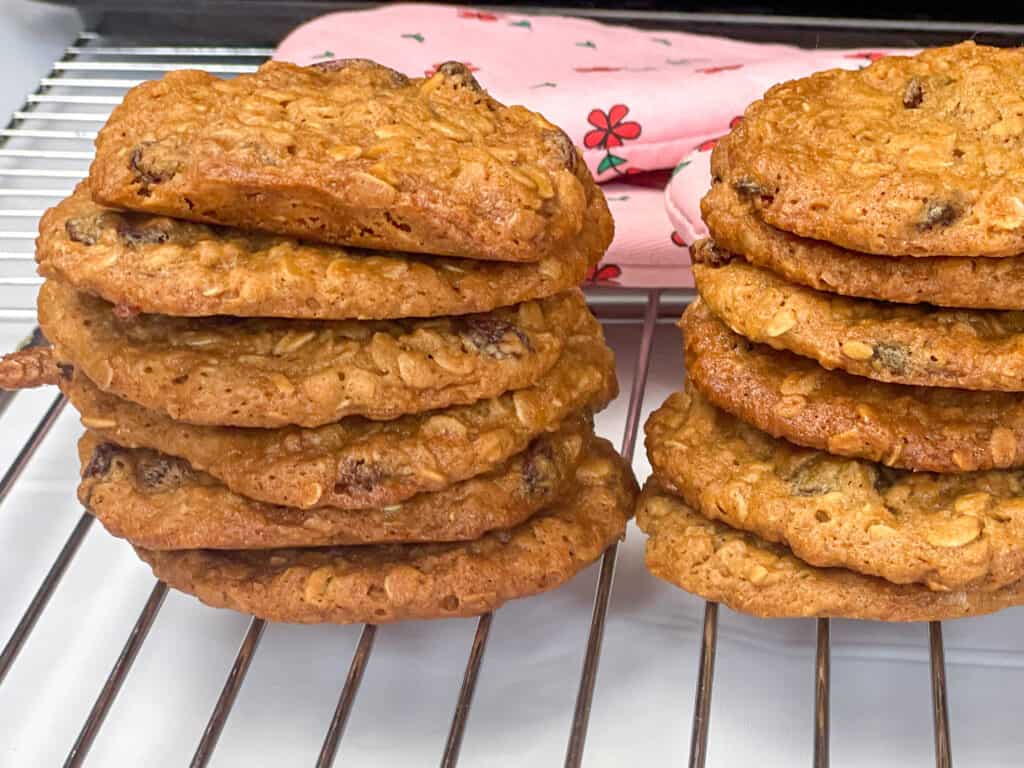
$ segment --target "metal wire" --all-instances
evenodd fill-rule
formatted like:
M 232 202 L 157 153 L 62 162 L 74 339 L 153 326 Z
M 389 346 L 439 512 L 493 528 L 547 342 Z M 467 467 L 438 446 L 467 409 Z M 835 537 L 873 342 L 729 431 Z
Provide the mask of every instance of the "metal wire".
M 316 764 L 316 768 L 329 768 L 333 765 L 340 740 L 343 734 L 373 646 L 377 627 L 369 624 L 364 626 L 357 648 L 354 654 L 346 680 Z
M 565 768 L 576 768 L 582 764 L 583 755 L 606 620 L 608 602 L 611 590 L 618 547 L 617 543 L 609 547 L 602 559 L 597 590 L 595 594 L 591 625 L 565 760 Z M 638 352 L 635 365 L 621 451 L 622 456 L 631 463 L 633 458 L 639 426 L 639 421 L 650 363 L 650 356 L 660 301 L 660 291 L 652 290 L 648 295 Z
M 942 630 L 940 622 L 930 622 L 929 627 L 931 682 L 936 768 L 951 768 L 952 764 L 948 717 L 947 691 Z
M 457 763 L 467 720 L 475 689 L 480 666 L 484 653 L 492 621 L 492 614 L 488 613 L 479 618 L 467 663 L 457 705 L 445 747 L 441 763 L 441 768 L 453 768 Z
M 715 660 L 717 646 L 718 604 L 708 601 L 705 605 L 702 639 L 699 662 L 691 736 L 689 763 L 690 768 L 704 768 L 706 760 Z
M 814 742 L 814 768 L 828 768 L 830 755 L 829 747 L 830 713 L 830 620 L 826 618 L 817 620 L 817 647 L 815 673 L 815 719 Z

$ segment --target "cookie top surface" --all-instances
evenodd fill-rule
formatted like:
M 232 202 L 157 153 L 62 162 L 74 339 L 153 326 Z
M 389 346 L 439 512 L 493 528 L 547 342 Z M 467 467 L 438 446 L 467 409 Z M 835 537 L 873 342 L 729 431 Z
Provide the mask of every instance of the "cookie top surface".
M 954 474 L 915 473 L 799 447 L 767 435 L 708 403 L 693 390 L 674 394 L 647 420 L 647 451 L 658 482 L 678 492 L 702 514 L 771 541 L 787 545 L 801 560 L 820 567 L 843 567 L 898 583 L 921 583 L 937 590 L 965 588 L 995 589 L 1024 578 L 1024 471 L 1012 470 Z
M 102 389 L 189 423 L 254 427 L 275 427 L 290 424 L 315 427 L 355 414 L 380 419 L 472 402 L 535 383 L 559 358 L 567 336 L 581 333 L 592 336 L 596 323 L 578 289 L 548 298 L 482 314 L 455 317 L 383 321 L 302 321 L 249 318 L 177 318 L 160 315 L 120 316 L 114 305 L 48 280 L 39 293 L 39 321 L 60 362 L 74 364 Z
M 317 428 L 248 429 L 189 425 L 101 391 L 78 371 L 59 382 L 87 426 L 104 440 L 128 447 L 148 448 L 185 459 L 195 468 L 209 473 L 238 494 L 267 503 L 296 508 L 333 507 L 352 509 L 392 506 L 420 493 L 436 492 L 475 475 L 494 470 L 513 455 L 526 449 L 531 441 L 578 413 L 602 409 L 617 393 L 613 355 L 596 326 L 595 333 L 571 338 L 561 359 L 535 385 L 472 404 L 385 421 L 351 417 Z
M 269 61 L 255 73 L 224 81 L 201 71 L 177 71 L 129 90 L 98 136 L 89 178 L 94 198 L 105 205 L 294 236 L 319 242 L 501 261 L 532 261 L 558 254 L 580 233 L 589 198 L 601 194 L 567 135 L 542 117 L 520 106 L 506 107 L 489 96 L 463 64 L 448 61 L 430 77 L 411 79 L 391 69 L 363 60 L 343 60 L 304 67 Z
M 471 542 L 445 544 L 393 545 L 252 551 L 187 550 L 172 552 L 138 551 L 160 580 L 213 606 L 226 607 L 274 621 L 310 623 L 382 623 L 400 620 L 472 616 L 492 611 L 506 601 L 553 589 L 598 558 L 607 546 L 623 534 L 635 502 L 636 485 L 629 468 L 606 441 L 596 441 L 596 455 L 581 463 L 576 472 L 577 488 L 539 514 L 510 530 L 493 532 Z
M 712 160 L 713 175 L 745 190 L 768 223 L 787 231 L 870 253 L 921 256 L 1006 256 L 1024 252 L 1024 99 L 1024 51 L 965 44 L 928 50 L 914 57 L 885 57 L 858 71 L 830 70 L 775 86 L 749 107 L 733 133 L 716 147 Z
M 731 331 L 698 300 L 685 312 L 682 321 L 687 371 L 691 381 L 711 403 L 776 437 L 838 455 L 867 459 L 898 468 L 948 473 L 1024 466 L 1024 398 L 1016 393 L 988 392 L 888 384 L 822 368 L 814 360 L 755 344 Z
M 571 487 L 577 465 L 588 453 L 593 434 L 586 419 L 572 419 L 558 430 L 536 438 L 524 452 L 517 454 L 494 470 L 433 493 L 420 494 L 402 503 L 384 508 L 350 510 L 334 508 L 303 510 L 260 503 L 231 492 L 212 476 L 192 468 L 186 461 L 147 449 L 125 449 L 88 432 L 79 443 L 82 479 L 77 496 L 111 533 L 139 546 L 157 550 L 200 549 L 256 549 L 463 540 L 476 539 L 491 530 L 513 527 L 561 497 Z
M 814 359 L 828 369 L 841 368 L 847 372 L 881 381 L 923 386 L 1010 391 L 1024 391 L 1024 312 L 1012 311 L 939 309 L 926 305 L 898 305 L 832 295 L 788 282 L 773 273 L 736 259 L 718 267 L 698 263 L 692 268 L 698 289 L 711 311 L 736 332 L 752 340 Z
M 1024 257 L 1016 256 L 994 259 L 963 257 L 935 257 L 927 259 L 873 255 L 850 250 L 823 241 L 800 237 L 773 227 L 763 221 L 756 209 L 728 183 L 714 183 L 701 203 L 702 214 L 713 239 L 699 241 L 691 247 L 693 260 L 708 263 L 726 261 L 736 254 L 752 264 L 771 270 L 790 281 L 828 292 L 899 303 L 928 303 L 940 306 L 982 309 L 1024 309 Z
M 818 568 L 804 563 L 783 546 L 772 544 L 697 514 L 680 499 L 649 480 L 637 506 L 637 523 L 649 536 L 646 546 L 646 565 L 653 574 L 710 601 L 720 602 L 737 611 L 767 618 L 831 617 L 888 621 L 924 621 L 953 619 L 983 614 L 1024 603 L 1024 583 L 1012 584 L 995 591 L 952 590 L 940 593 L 915 584 L 897 584 L 837 568 Z
M 310 319 L 381 319 L 469 314 L 549 296 L 577 286 L 605 248 L 611 232 L 603 197 L 595 196 L 587 210 L 581 235 L 559 252 L 529 264 L 487 262 L 312 244 L 289 238 L 105 208 L 92 202 L 85 183 L 71 196 L 42 217 L 36 251 L 40 274 L 141 312 L 188 316 L 224 315 Z

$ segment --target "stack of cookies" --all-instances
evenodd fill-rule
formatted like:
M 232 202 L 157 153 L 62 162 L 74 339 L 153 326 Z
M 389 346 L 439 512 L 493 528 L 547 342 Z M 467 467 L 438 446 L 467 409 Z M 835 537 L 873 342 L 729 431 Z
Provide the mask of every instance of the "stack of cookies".
M 1024 52 L 964 44 L 907 58 L 884 58 L 859 71 L 830 71 L 773 87 L 714 152 L 713 187 L 702 203 L 711 238 L 693 248 L 699 298 L 682 317 L 689 382 L 647 422 L 647 445 L 654 473 L 639 505 L 638 522 L 649 534 L 647 562 L 654 573 L 708 599 L 762 616 L 831 616 L 894 620 L 934 620 L 977 614 L 1024 602 L 1024 286 L 1024 57 Z
M 55 378 L 83 417 L 81 500 L 113 534 L 128 539 L 160 579 L 209 603 L 278 621 L 372 622 L 480 614 L 512 598 L 552 589 L 594 560 L 623 532 L 636 495 L 632 474 L 608 443 L 593 436 L 591 415 L 617 394 L 613 357 L 577 286 L 611 241 L 612 222 L 603 197 L 566 134 L 533 112 L 495 102 L 460 63 L 447 63 L 418 80 L 365 60 L 344 60 L 306 68 L 274 62 L 228 82 L 201 72 L 177 72 L 131 90 L 100 134 L 89 178 L 41 221 L 39 323 L 53 347 L 49 362 L 38 353 L 10 356 L 0 367 L 0 380 L 17 386 Z

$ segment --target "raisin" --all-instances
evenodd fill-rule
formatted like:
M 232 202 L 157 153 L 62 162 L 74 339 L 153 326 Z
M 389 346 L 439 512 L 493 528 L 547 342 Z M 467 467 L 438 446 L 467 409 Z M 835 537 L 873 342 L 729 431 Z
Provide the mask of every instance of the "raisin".
M 928 230 L 938 226 L 949 226 L 960 216 L 961 212 L 956 204 L 947 200 L 934 200 L 926 202 L 924 207 L 921 220 L 917 226 L 922 230 Z
M 749 178 L 741 178 L 733 183 L 733 189 L 742 197 L 769 197 L 766 190 L 761 184 L 754 180 Z
M 151 193 L 151 186 L 168 180 L 176 174 L 177 170 L 173 165 L 161 167 L 159 161 L 160 149 L 156 142 L 150 141 L 138 145 L 133 151 L 130 157 L 130 167 L 134 174 L 139 187 L 138 194 L 143 197 L 148 197 Z M 152 152 L 148 151 L 153 148 Z
M 554 477 L 553 457 L 550 445 L 536 440 L 528 450 L 524 459 L 523 472 L 523 482 L 527 495 L 535 495 L 548 489 L 552 484 Z
M 898 375 L 904 374 L 908 368 L 909 356 L 908 351 L 901 345 L 883 342 L 879 342 L 874 345 L 874 358 L 882 367 L 891 372 Z
M 504 359 L 523 354 L 518 350 L 506 348 L 508 343 L 516 338 L 527 352 L 532 350 L 528 337 L 512 323 L 489 316 L 470 316 L 462 321 L 463 329 L 459 332 L 465 349 L 496 359 Z
M 804 497 L 820 496 L 833 491 L 838 490 L 838 486 L 835 466 L 822 457 L 813 457 L 798 466 L 788 477 L 791 491 L 795 496 Z
M 922 82 L 917 78 L 913 76 L 908 82 L 905 88 L 902 98 L 903 106 L 908 109 L 915 109 L 923 103 L 924 93 Z
M 902 475 L 899 471 L 883 465 L 873 465 L 875 477 L 873 483 L 874 489 L 880 494 L 884 494 L 895 485 Z
M 379 64 L 371 60 L 363 58 L 341 58 L 315 63 L 309 66 L 313 69 L 324 72 L 337 72 L 349 69 L 376 70 L 387 71 L 394 85 L 399 86 L 408 84 L 409 80 L 407 76 L 402 73 Z
M 447 78 L 451 79 L 456 87 L 465 87 L 473 91 L 482 92 L 483 89 L 467 67 L 463 63 L 456 61 L 450 61 L 442 63 L 439 67 L 437 71 L 443 74 Z
M 373 490 L 383 477 L 380 471 L 376 466 L 367 463 L 365 459 L 351 459 L 340 462 L 334 489 L 334 493 L 345 493 L 353 489 L 368 493 Z
M 167 491 L 175 489 L 191 478 L 194 474 L 190 464 L 180 459 L 160 455 L 139 461 L 136 466 L 136 477 L 143 487 L 149 490 Z
M 72 379 L 74 372 L 74 366 L 66 363 L 57 363 L 57 367 L 59 370 L 59 375 L 62 380 L 69 381 Z
M 65 222 L 65 231 L 68 237 L 71 241 L 87 245 L 93 245 L 99 240 L 99 230 L 98 223 L 94 217 L 79 217 L 81 218 L 69 219 Z
M 93 455 L 82 473 L 83 478 L 88 478 L 100 476 L 106 476 L 110 469 L 113 457 L 120 450 L 117 445 L 110 443 L 102 443 L 94 449 Z
M 169 234 L 158 226 L 155 219 L 145 216 L 126 214 L 120 214 L 116 223 L 117 235 L 122 242 L 130 247 L 136 247 L 142 245 L 166 243 L 169 239 Z
M 734 254 L 719 247 L 713 240 L 707 239 L 696 242 L 690 248 L 692 262 L 702 264 L 715 268 L 727 265 L 734 258 Z

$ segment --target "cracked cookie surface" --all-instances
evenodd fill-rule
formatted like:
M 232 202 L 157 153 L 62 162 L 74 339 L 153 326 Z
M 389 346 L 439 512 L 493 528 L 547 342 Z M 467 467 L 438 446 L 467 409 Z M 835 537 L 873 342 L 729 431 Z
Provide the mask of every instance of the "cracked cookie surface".
M 754 341 L 814 359 L 824 366 L 881 381 L 923 386 L 1006 391 L 1024 391 L 1024 312 L 1012 311 L 939 309 L 925 305 L 900 305 L 837 296 L 788 282 L 773 273 L 735 259 L 723 265 L 695 264 L 692 270 L 701 296 L 713 313 L 734 331 Z
M 743 119 L 729 136 L 716 146 L 712 159 L 712 175 L 743 190 L 769 224 L 787 231 L 869 253 L 918 256 L 1006 256 L 1024 253 L 1024 98 L 1024 50 L 981 46 L 968 42 L 951 47 L 931 49 L 912 57 L 887 56 L 858 71 L 830 70 L 774 86 L 747 108 Z
M 773 227 L 763 221 L 756 209 L 727 183 L 714 183 L 701 203 L 702 214 L 713 239 L 699 241 L 692 246 L 693 260 L 708 263 L 727 261 L 735 253 L 752 264 L 768 269 L 793 282 L 831 293 L 901 303 L 928 303 L 940 306 L 982 309 L 1024 309 L 1024 256 L 1010 256 L 997 259 L 939 256 L 926 259 L 892 256 L 880 256 L 849 250 L 823 241 L 800 237 Z
M 355 416 L 314 429 L 290 427 L 269 430 L 188 425 L 99 390 L 77 370 L 60 384 L 88 428 L 110 442 L 134 448 L 147 448 L 183 458 L 196 468 L 211 474 L 236 493 L 271 504 L 297 508 L 332 507 L 355 509 L 395 505 L 417 494 L 442 490 L 457 482 L 493 470 L 545 432 L 552 431 L 574 414 L 603 408 L 617 393 L 613 355 L 595 322 L 590 332 L 570 337 L 562 357 L 535 385 L 468 405 L 378 422 Z
M 473 540 L 492 530 L 513 527 L 560 498 L 571 485 L 577 464 L 586 458 L 594 435 L 587 419 L 573 419 L 551 433 L 546 433 L 496 469 L 433 493 L 420 494 L 402 503 L 383 508 L 359 509 L 322 508 L 307 510 L 264 504 L 235 494 L 211 476 L 192 468 L 186 461 L 151 450 L 122 448 L 88 431 L 79 443 L 82 480 L 77 493 L 81 501 L 109 532 L 138 546 L 158 550 L 201 549 L 248 549 Z
M 1016 393 L 988 392 L 888 384 L 825 369 L 812 360 L 757 344 L 730 331 L 699 299 L 684 313 L 682 321 L 686 366 L 690 380 L 711 403 L 776 437 L 834 454 L 881 462 L 889 467 L 946 473 L 1024 466 L 1024 397 Z
M 367 60 L 341 60 L 303 67 L 281 62 L 265 62 L 257 72 L 223 80 L 201 71 L 177 71 L 129 90 L 98 136 L 89 180 L 94 198 L 104 205 L 293 236 L 319 242 L 490 260 L 529 262 L 560 254 L 580 233 L 589 202 L 601 194 L 568 136 L 541 116 L 519 106 L 506 107 L 489 96 L 463 64 L 447 61 L 428 78 L 412 78 Z
M 306 319 L 382 319 L 478 313 L 551 295 L 576 287 L 603 252 L 611 236 L 611 222 L 602 198 L 597 195 L 588 207 L 581 234 L 560 251 L 529 264 L 490 262 L 312 244 L 294 239 L 104 208 L 92 202 L 85 183 L 72 195 L 42 217 L 36 255 L 40 273 L 107 300 L 148 313 L 187 316 L 225 315 Z
M 597 440 L 594 455 L 577 467 L 575 488 L 561 500 L 511 530 L 491 532 L 472 542 L 442 544 L 406 544 L 255 551 L 186 550 L 173 552 L 136 549 L 158 577 L 176 589 L 194 595 L 208 605 L 229 608 L 270 620 L 307 623 L 384 623 L 398 620 L 473 616 L 489 612 L 509 600 L 554 589 L 597 559 L 607 546 L 624 534 L 626 522 L 632 515 L 637 486 L 629 468 L 607 441 Z
M 557 361 L 568 335 L 591 332 L 596 323 L 577 289 L 550 298 L 473 316 L 389 321 L 297 321 L 255 318 L 177 318 L 159 315 L 121 315 L 121 308 L 48 280 L 39 291 L 39 323 L 54 345 L 57 360 L 75 365 L 102 389 L 189 423 L 251 427 L 318 426 L 355 414 L 380 420 L 474 401 L 533 384 Z
M 995 590 L 1024 578 L 1024 472 L 1015 470 L 952 474 L 910 472 L 803 448 L 765 434 L 713 406 L 691 389 L 673 395 L 649 418 L 646 428 L 648 454 L 658 482 L 679 494 L 705 516 L 752 533 L 765 540 L 785 544 L 798 558 L 818 567 L 842 567 L 898 583 L 919 583 L 939 591 L 965 588 Z
M 919 621 L 946 620 L 984 614 L 1024 603 L 1024 582 L 1017 582 L 993 591 L 952 590 L 940 593 L 915 584 L 899 584 L 837 568 L 816 568 L 797 558 L 785 547 L 767 542 L 697 514 L 679 498 L 649 480 L 637 505 L 637 523 L 648 535 L 645 558 L 648 569 L 657 576 L 707 600 L 722 603 L 739 612 L 767 618 L 829 617 L 889 621 Z

